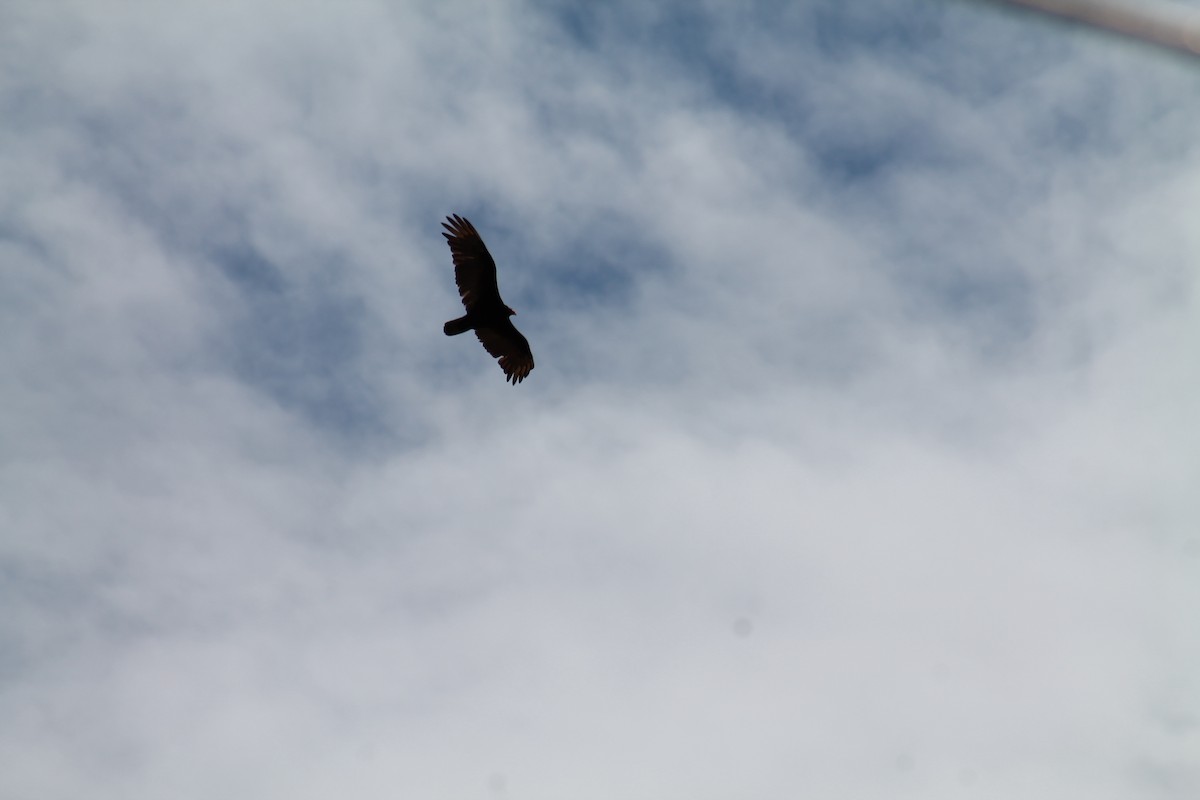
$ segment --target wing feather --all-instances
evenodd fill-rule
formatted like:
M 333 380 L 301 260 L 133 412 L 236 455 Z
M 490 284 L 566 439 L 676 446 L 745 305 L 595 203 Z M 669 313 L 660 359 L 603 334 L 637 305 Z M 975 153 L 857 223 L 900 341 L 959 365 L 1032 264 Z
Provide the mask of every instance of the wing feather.
M 468 312 L 482 311 L 503 306 L 498 289 L 496 266 L 481 237 L 471 223 L 465 219 L 455 214 L 447 217 L 447 221 L 442 223 L 445 229 L 443 233 L 449 244 L 455 269 L 455 278 L 463 304 Z
M 475 329 L 476 336 L 489 354 L 498 360 L 507 380 L 515 384 L 519 383 L 527 377 L 534 367 L 534 360 L 527 340 L 508 320 L 496 325 Z

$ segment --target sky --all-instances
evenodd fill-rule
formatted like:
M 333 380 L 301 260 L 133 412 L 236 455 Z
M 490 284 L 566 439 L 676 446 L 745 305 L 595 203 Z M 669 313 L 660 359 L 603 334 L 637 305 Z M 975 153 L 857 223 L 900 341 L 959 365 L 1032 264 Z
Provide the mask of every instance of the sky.
M 928 0 L 697 2 L 123 2 L 7 0 L 0 4 L 0 789 L 5 798 L 451 798 L 657 800 L 844 798 L 1189 799 L 1200 795 L 1200 346 L 1200 143 L 1200 62 L 984 2 Z M 538 366 L 515 388 L 471 337 L 445 338 L 440 325 L 462 312 L 439 222 L 453 212 L 472 220 L 498 263 L 500 286 Z

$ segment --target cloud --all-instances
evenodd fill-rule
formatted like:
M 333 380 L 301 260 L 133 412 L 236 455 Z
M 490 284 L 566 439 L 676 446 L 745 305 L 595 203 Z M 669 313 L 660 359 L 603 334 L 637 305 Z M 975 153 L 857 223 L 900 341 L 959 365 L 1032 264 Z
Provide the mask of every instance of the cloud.
M 1188 65 L 995 14 L 984 4 L 754 5 L 736 14 L 720 4 L 609 7 L 289 5 L 260 1 L 226 9 L 199 4 L 9 8 L 0 38 L 2 312 L 0 503 L 0 787 L 14 797 L 746 796 L 1192 797 L 1200 786 L 1197 604 L 1197 324 L 1194 113 Z M 450 211 L 470 216 L 500 264 L 500 284 L 538 358 L 532 378 L 514 389 L 474 342 L 439 333 L 458 303 L 437 222 Z

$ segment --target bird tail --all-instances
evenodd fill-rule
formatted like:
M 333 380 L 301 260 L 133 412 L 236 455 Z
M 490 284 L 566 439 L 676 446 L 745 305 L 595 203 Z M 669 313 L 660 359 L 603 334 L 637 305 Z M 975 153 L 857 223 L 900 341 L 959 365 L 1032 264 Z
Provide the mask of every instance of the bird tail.
M 459 318 L 446 322 L 444 326 L 444 331 L 445 335 L 450 336 L 461 334 L 471 329 L 472 325 L 466 315 Z

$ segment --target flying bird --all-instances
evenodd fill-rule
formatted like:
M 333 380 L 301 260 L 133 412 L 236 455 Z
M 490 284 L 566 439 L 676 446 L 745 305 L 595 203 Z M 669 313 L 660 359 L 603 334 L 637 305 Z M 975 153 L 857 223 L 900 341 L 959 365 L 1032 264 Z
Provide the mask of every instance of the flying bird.
M 534 367 L 534 360 L 527 340 L 513 325 L 509 318 L 517 313 L 504 303 L 498 289 L 496 266 L 481 237 L 469 221 L 455 214 L 447 217 L 443 225 L 455 268 L 455 279 L 467 314 L 444 324 L 444 333 L 449 337 L 473 330 L 487 352 L 499 361 L 508 381 L 515 385 L 525 379 Z

